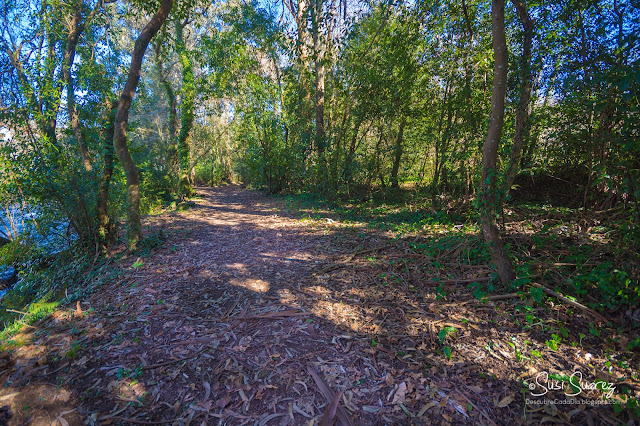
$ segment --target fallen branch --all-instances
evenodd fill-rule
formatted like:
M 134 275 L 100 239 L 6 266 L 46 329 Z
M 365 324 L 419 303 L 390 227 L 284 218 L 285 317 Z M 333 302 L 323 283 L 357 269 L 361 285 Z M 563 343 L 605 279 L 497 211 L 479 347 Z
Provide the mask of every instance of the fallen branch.
M 533 282 L 532 281 L 531 285 L 538 288 L 542 289 L 546 294 L 557 298 L 562 301 L 572 306 L 582 310 L 587 313 L 595 317 L 605 323 L 610 321 L 599 314 L 587 307 L 564 296 L 537 283 Z
M 334 403 L 336 396 L 324 379 L 318 374 L 313 365 L 309 363 L 307 366 L 307 370 L 315 382 L 319 389 L 322 394 L 325 398 L 329 407 Z M 340 425 L 345 426 L 352 426 L 353 423 L 343 407 L 338 404 L 335 415 Z
M 481 282 L 488 281 L 492 279 L 493 278 L 489 276 L 487 277 L 483 277 L 464 279 L 456 279 L 436 281 L 428 281 L 421 283 L 426 285 L 445 284 L 471 283 L 476 282 Z
M 16 320 L 16 322 L 24 326 L 34 329 L 38 330 L 39 328 L 28 324 L 22 321 L 18 320 Z
M 511 293 L 507 294 L 497 295 L 492 296 L 484 297 L 479 300 L 469 300 L 458 303 L 455 305 L 463 305 L 471 303 L 482 303 L 490 301 L 503 300 L 520 297 L 523 294 L 519 293 Z
M 17 310 L 10 309 L 6 309 L 7 312 L 12 312 L 21 314 L 25 315 L 29 315 L 27 314 L 29 313 L 21 311 Z
M 71 365 L 69 364 L 71 363 L 67 363 L 57 369 L 50 372 L 43 374 L 46 376 L 57 372 Z

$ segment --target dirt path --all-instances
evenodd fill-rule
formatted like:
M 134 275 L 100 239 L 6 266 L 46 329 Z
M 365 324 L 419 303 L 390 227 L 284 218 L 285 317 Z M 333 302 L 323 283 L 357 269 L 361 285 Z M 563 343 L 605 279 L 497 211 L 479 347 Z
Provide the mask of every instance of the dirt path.
M 305 220 L 302 212 L 288 213 L 281 201 L 235 186 L 199 189 L 200 198 L 193 209 L 147 218 L 147 235 L 166 234 L 166 240 L 160 247 L 119 262 L 119 276 L 80 304 L 82 313 L 62 310 L 16 338 L 25 343 L 0 362 L 0 376 L 5 384 L 0 393 L 0 404 L 12 409 L 10 424 L 170 424 L 289 425 L 318 424 L 324 415 L 342 424 L 511 424 L 522 416 L 521 377 L 538 372 L 532 364 L 520 362 L 504 342 L 504 335 L 539 349 L 548 365 L 570 367 L 575 360 L 544 352 L 544 337 L 534 341 L 501 312 L 502 301 L 476 309 L 459 300 L 470 295 L 463 285 L 429 285 L 431 277 L 425 277 L 424 256 L 416 257 L 403 240 L 392 240 L 390 235 L 336 222 L 329 215 L 321 220 Z M 461 266 L 452 284 L 484 279 L 488 270 Z M 456 328 L 455 341 L 441 330 Z M 452 303 L 440 300 L 445 289 Z M 542 412 L 528 416 L 559 416 Z M 445 344 L 454 355 L 446 357 Z
M 81 304 L 82 314 L 59 312 L 33 332 L 20 336 L 28 343 L 16 350 L 8 383 L 16 392 L 4 392 L 2 401 L 11 402 L 12 424 L 47 424 L 58 417 L 60 423 L 80 424 L 87 419 L 96 424 L 159 421 L 236 424 L 304 424 L 322 417 L 335 392 L 369 376 L 380 382 L 385 374 L 359 362 L 336 343 L 337 327 L 308 311 L 297 297 L 320 258 L 315 249 L 321 233 L 297 219 L 282 215 L 277 202 L 235 186 L 213 188 L 200 188 L 196 207 L 187 211 L 149 218 L 147 231 L 152 234 L 162 229 L 168 240 L 148 257 L 124 259 L 120 281 L 103 288 Z M 371 394 L 368 411 L 353 413 L 343 408 L 353 395 L 350 391 L 343 395 L 336 417 L 351 423 L 376 424 L 374 413 L 380 410 L 378 398 Z

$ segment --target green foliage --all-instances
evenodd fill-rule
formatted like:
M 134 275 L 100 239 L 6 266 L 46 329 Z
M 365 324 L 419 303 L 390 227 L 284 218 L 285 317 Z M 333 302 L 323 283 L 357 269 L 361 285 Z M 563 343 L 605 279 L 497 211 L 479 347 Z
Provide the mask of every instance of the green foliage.
M 143 372 L 142 366 L 139 366 L 132 370 L 127 368 L 119 368 L 116 372 L 116 377 L 119 379 L 132 379 L 134 380 L 142 376 Z
M 457 329 L 455 327 L 447 326 L 446 326 L 439 331 L 438 336 L 439 339 L 441 344 L 444 344 L 444 342 L 448 335 L 456 333 Z
M 15 346 L 18 346 L 22 343 L 11 338 L 25 328 L 25 324 L 30 325 L 40 320 L 53 311 L 59 306 L 59 302 L 48 302 L 50 295 L 47 295 L 36 302 L 28 303 L 24 310 L 25 314 L 18 319 L 10 319 L 6 312 L 0 314 L 0 319 L 5 323 L 0 333 L 0 350 L 7 350 Z M 5 307 L 7 302 L 3 300 Z
M 451 359 L 452 352 L 450 347 L 446 346 L 442 348 L 442 350 L 448 360 L 452 360 Z
M 619 306 L 631 306 L 640 304 L 640 286 L 629 275 L 626 271 L 619 269 L 610 262 L 603 262 L 586 272 L 568 280 L 568 284 L 574 287 L 576 294 L 590 294 L 597 290 L 600 299 L 595 303 L 591 303 L 594 308 L 601 308 L 614 309 Z

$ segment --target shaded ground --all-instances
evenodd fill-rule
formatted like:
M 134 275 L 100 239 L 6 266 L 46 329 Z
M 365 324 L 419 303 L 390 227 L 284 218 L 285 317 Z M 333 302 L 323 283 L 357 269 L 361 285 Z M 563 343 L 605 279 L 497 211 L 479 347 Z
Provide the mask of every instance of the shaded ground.
M 341 424 L 506 424 L 539 422 L 614 424 L 630 419 L 627 410 L 617 414 L 612 405 L 574 404 L 524 405 L 532 392 L 523 389 L 522 381 L 544 372 L 570 375 L 580 370 L 585 382 L 600 378 L 612 383 L 622 379 L 631 392 L 637 392 L 637 356 L 624 351 L 624 334 L 618 348 L 612 339 L 605 341 L 592 334 L 579 335 L 590 327 L 604 328 L 590 314 L 565 305 L 542 306 L 514 293 L 479 303 L 469 285 L 488 281 L 491 272 L 487 267 L 451 262 L 447 274 L 434 276 L 430 266 L 452 256 L 431 257 L 415 251 L 415 245 L 429 242 L 418 234 L 402 239 L 328 216 L 321 220 L 304 219 L 300 212 L 287 212 L 282 202 L 233 186 L 200 189 L 195 209 L 148 218 L 148 235 L 163 231 L 167 241 L 149 255 L 122 260 L 120 278 L 73 309 L 58 312 L 15 338 L 25 343 L 0 360 L 0 406 L 11 407 L 11 424 L 220 424 L 285 425 L 318 424 L 323 416 Z M 584 389 L 578 397 L 585 401 L 598 401 L 602 391 Z M 552 333 L 559 339 L 555 351 L 548 342 Z M 563 392 L 552 392 L 545 397 L 565 397 Z M 616 383 L 616 396 L 623 388 Z

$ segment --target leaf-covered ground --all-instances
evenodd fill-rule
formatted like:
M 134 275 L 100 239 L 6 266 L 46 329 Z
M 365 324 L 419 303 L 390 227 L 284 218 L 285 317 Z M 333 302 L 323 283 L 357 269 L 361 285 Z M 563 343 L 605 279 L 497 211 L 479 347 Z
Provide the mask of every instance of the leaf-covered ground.
M 627 350 L 629 341 L 637 337 L 637 325 L 621 311 L 607 326 L 593 310 L 544 294 L 548 287 L 536 287 L 532 279 L 510 292 L 491 292 L 492 271 L 484 263 L 477 238 L 465 225 L 433 226 L 427 231 L 398 234 L 347 221 L 329 211 L 315 211 L 312 218 L 282 201 L 234 186 L 200 189 L 195 208 L 147 218 L 147 235 L 165 234 L 166 239 L 158 249 L 119 260 L 117 278 L 75 306 L 57 312 L 12 337 L 0 361 L 0 424 L 10 415 L 9 424 L 227 424 L 238 425 L 365 424 L 537 424 L 544 422 L 578 424 L 620 424 L 635 418 L 632 396 L 639 397 L 638 353 Z M 581 373 L 580 394 L 566 404 L 576 389 L 566 385 L 539 398 L 544 372 L 561 381 L 577 372 Z M 547 255 L 549 264 L 529 273 L 531 279 L 549 272 L 570 275 L 564 265 Z M 602 405 L 603 390 L 588 388 L 598 380 L 615 384 L 610 398 Z M 531 238 L 522 224 L 511 224 L 524 245 Z M 586 294 L 582 304 L 597 296 Z

